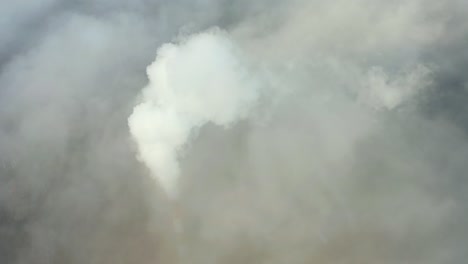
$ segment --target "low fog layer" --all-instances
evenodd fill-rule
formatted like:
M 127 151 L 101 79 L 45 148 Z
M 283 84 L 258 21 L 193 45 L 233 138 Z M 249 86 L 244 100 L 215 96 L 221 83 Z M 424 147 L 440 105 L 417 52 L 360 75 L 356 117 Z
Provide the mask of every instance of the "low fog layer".
M 94 0 L 22 0 L 4 4 L 0 11 L 0 262 L 9 264 L 44 263 L 153 263 L 170 264 L 279 263 L 354 263 L 411 264 L 465 263 L 468 234 L 468 76 L 468 3 L 460 0 L 327 1 L 319 0 L 261 1 L 187 0 Z M 177 233 L 173 220 L 175 212 L 184 230 Z

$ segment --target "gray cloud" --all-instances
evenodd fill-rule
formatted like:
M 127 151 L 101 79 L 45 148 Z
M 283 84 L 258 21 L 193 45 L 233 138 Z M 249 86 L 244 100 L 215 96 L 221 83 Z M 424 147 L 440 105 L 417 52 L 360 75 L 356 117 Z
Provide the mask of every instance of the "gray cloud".
M 459 263 L 465 259 L 467 201 L 466 188 L 468 141 L 466 54 L 468 29 L 467 4 L 463 1 L 322 1 L 270 1 L 176 0 L 100 1 L 23 0 L 4 4 L 0 14 L 0 263 L 175 263 L 175 239 L 170 227 L 170 208 L 162 192 L 136 157 L 136 148 L 130 137 L 127 121 L 140 91 L 148 81 L 144 70 L 154 60 L 158 46 L 213 26 L 221 27 L 248 57 L 265 87 L 263 98 L 251 118 L 229 129 L 208 125 L 201 128 L 181 159 L 181 208 L 185 230 L 183 241 L 186 263 Z

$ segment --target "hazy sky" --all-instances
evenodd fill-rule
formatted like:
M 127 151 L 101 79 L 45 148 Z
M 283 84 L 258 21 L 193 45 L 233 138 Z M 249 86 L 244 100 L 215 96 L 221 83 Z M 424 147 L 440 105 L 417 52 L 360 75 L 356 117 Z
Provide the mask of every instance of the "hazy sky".
M 291 0 L 287 1 L 245 0 L 20 0 L 4 3 L 0 9 L 0 263 L 25 264 L 185 263 L 190 264 L 260 263 L 277 264 L 313 263 L 328 264 L 354 263 L 409 264 L 465 263 L 468 234 L 468 51 L 468 4 L 462 0 L 379 0 Z M 162 178 L 168 174 L 177 176 L 177 201 L 184 227 L 183 237 L 176 238 L 171 225 L 172 210 Z M 174 256 L 182 244 L 185 251 L 182 259 Z

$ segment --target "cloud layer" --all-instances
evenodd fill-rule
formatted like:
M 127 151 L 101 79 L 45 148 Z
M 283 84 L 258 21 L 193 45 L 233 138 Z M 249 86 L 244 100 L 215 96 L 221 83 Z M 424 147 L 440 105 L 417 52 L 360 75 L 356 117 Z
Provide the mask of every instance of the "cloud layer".
M 467 175 L 468 165 L 467 65 L 468 5 L 462 0 L 436 1 L 340 1 L 267 1 L 177 0 L 99 1 L 24 0 L 6 4 L 0 11 L 0 107 L 0 263 L 176 263 L 176 242 L 185 245 L 184 263 L 462 263 L 466 257 Z M 179 203 L 185 231 L 182 241 L 177 241 L 170 229 L 170 208 L 153 172 L 163 167 L 178 174 Z M 168 163 L 141 154 L 127 123 L 128 116 L 137 127 L 148 126 L 150 131 L 142 136 L 164 147 L 180 150 L 188 138 L 181 156 L 172 152 Z M 166 124 L 156 117 L 153 122 L 137 118 L 139 107 L 161 105 L 155 111 L 177 109 L 176 118 Z M 147 168 L 141 159 L 158 163 Z M 173 86 L 160 84 L 165 75 Z M 173 142 L 174 128 L 182 134 Z

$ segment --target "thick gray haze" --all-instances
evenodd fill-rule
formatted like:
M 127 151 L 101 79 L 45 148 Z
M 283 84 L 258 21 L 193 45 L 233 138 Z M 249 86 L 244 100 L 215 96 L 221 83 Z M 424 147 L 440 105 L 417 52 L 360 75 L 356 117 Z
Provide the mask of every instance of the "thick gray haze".
M 288 1 L 206 0 L 9 0 L 0 7 L 0 264 L 151 263 L 223 264 L 228 263 L 306 263 L 457 264 L 466 263 L 468 236 L 468 3 L 462 0 L 379 0 L 292 0 Z M 179 156 L 180 175 L 178 204 L 184 228 L 183 237 L 176 237 L 171 225 L 172 209 L 159 183 L 139 157 L 137 145 L 131 135 L 128 119 L 141 100 L 141 91 L 148 83 L 146 67 L 155 61 L 158 48 L 169 42 L 182 47 L 203 32 L 220 32 L 240 52 L 251 70 L 247 75 L 259 83 L 259 98 L 248 117 L 227 127 L 220 127 L 214 122 L 197 127 Z M 174 67 L 174 76 L 197 75 L 229 76 L 238 68 L 224 67 L 216 52 L 201 48 L 185 66 L 182 74 Z M 176 256 L 180 244 L 184 250 L 183 256 Z M 238 87 L 239 83 L 225 83 L 229 87 Z

